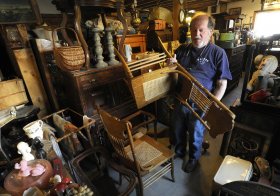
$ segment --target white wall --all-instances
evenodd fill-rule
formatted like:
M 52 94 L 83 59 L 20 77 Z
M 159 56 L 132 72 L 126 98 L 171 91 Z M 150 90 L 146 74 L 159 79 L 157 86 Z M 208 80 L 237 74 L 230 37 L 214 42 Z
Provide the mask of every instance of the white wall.
M 253 22 L 254 11 L 260 11 L 261 9 L 261 0 L 243 0 L 245 1 L 240 1 L 229 3 L 227 5 L 227 11 L 229 14 L 229 9 L 232 8 L 241 7 L 241 13 L 246 15 L 246 18 L 241 22 L 244 24 L 250 24 L 248 23 Z M 252 17 L 251 20 L 250 22 L 250 17 Z

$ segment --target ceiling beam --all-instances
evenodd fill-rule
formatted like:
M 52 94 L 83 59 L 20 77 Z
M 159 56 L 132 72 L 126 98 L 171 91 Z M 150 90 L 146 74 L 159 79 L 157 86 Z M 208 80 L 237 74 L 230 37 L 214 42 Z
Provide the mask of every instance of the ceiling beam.
M 138 0 L 137 7 L 141 9 L 146 9 L 159 6 L 167 8 L 171 10 L 172 10 L 173 4 L 172 0 L 164 0 L 158 1 L 152 0 L 148 1 L 150 0 Z
M 210 0 L 202 1 L 199 0 L 195 1 L 185 1 L 183 7 L 184 5 L 184 9 L 192 10 L 191 9 L 197 10 L 207 8 L 209 6 L 213 6 L 217 5 L 217 0 Z

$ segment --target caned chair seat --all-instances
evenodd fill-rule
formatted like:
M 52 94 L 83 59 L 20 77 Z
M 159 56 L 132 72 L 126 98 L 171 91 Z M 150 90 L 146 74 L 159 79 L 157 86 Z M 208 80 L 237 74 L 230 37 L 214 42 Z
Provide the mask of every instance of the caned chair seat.
M 141 56 L 139 60 L 134 60 L 131 62 L 126 62 L 119 52 L 115 49 L 116 54 L 120 60 L 124 69 L 126 76 L 126 81 L 136 103 L 138 110 L 170 94 L 174 89 L 174 85 L 176 81 L 176 74 L 165 73 L 171 69 L 175 69 L 176 66 L 166 64 L 166 57 L 165 53 L 146 53 Z
M 146 135 L 145 135 L 140 138 L 135 140 L 134 139 L 133 145 L 134 143 L 134 151 L 138 162 L 143 171 L 147 171 L 151 172 L 153 170 L 158 166 L 162 164 L 173 157 L 175 155 L 172 151 L 161 144 L 157 142 L 152 138 Z M 133 161 L 132 151 L 130 147 L 131 146 L 127 146 L 126 145 L 125 150 L 130 159 Z

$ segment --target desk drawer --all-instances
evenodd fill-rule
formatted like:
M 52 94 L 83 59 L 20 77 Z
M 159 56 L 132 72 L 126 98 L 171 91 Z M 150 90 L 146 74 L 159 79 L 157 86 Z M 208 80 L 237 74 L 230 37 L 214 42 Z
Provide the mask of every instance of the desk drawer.
M 145 42 L 145 37 L 141 37 L 143 36 L 139 37 L 126 37 L 125 41 L 125 45 L 126 44 L 137 42 Z
M 83 75 L 78 78 L 78 82 L 81 88 L 82 87 L 84 89 L 89 89 L 87 88 L 99 86 L 106 84 L 111 83 L 125 77 L 124 72 L 121 66 L 119 68 L 102 71 L 91 73 L 92 74 Z

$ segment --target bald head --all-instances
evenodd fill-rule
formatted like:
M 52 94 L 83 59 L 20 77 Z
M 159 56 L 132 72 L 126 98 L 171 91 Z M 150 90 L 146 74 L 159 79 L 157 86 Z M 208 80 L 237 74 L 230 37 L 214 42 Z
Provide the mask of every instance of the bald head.
M 214 27 L 214 25 L 213 18 L 205 13 L 203 12 L 197 12 L 193 17 L 190 26 L 192 42 L 193 46 L 197 48 L 201 48 L 208 44 L 212 35 Z
M 190 26 L 197 21 L 202 20 L 207 20 L 208 23 L 207 26 L 209 29 L 213 30 L 215 25 L 214 20 L 214 18 L 206 13 L 204 12 L 197 12 L 192 18 L 190 25 Z

